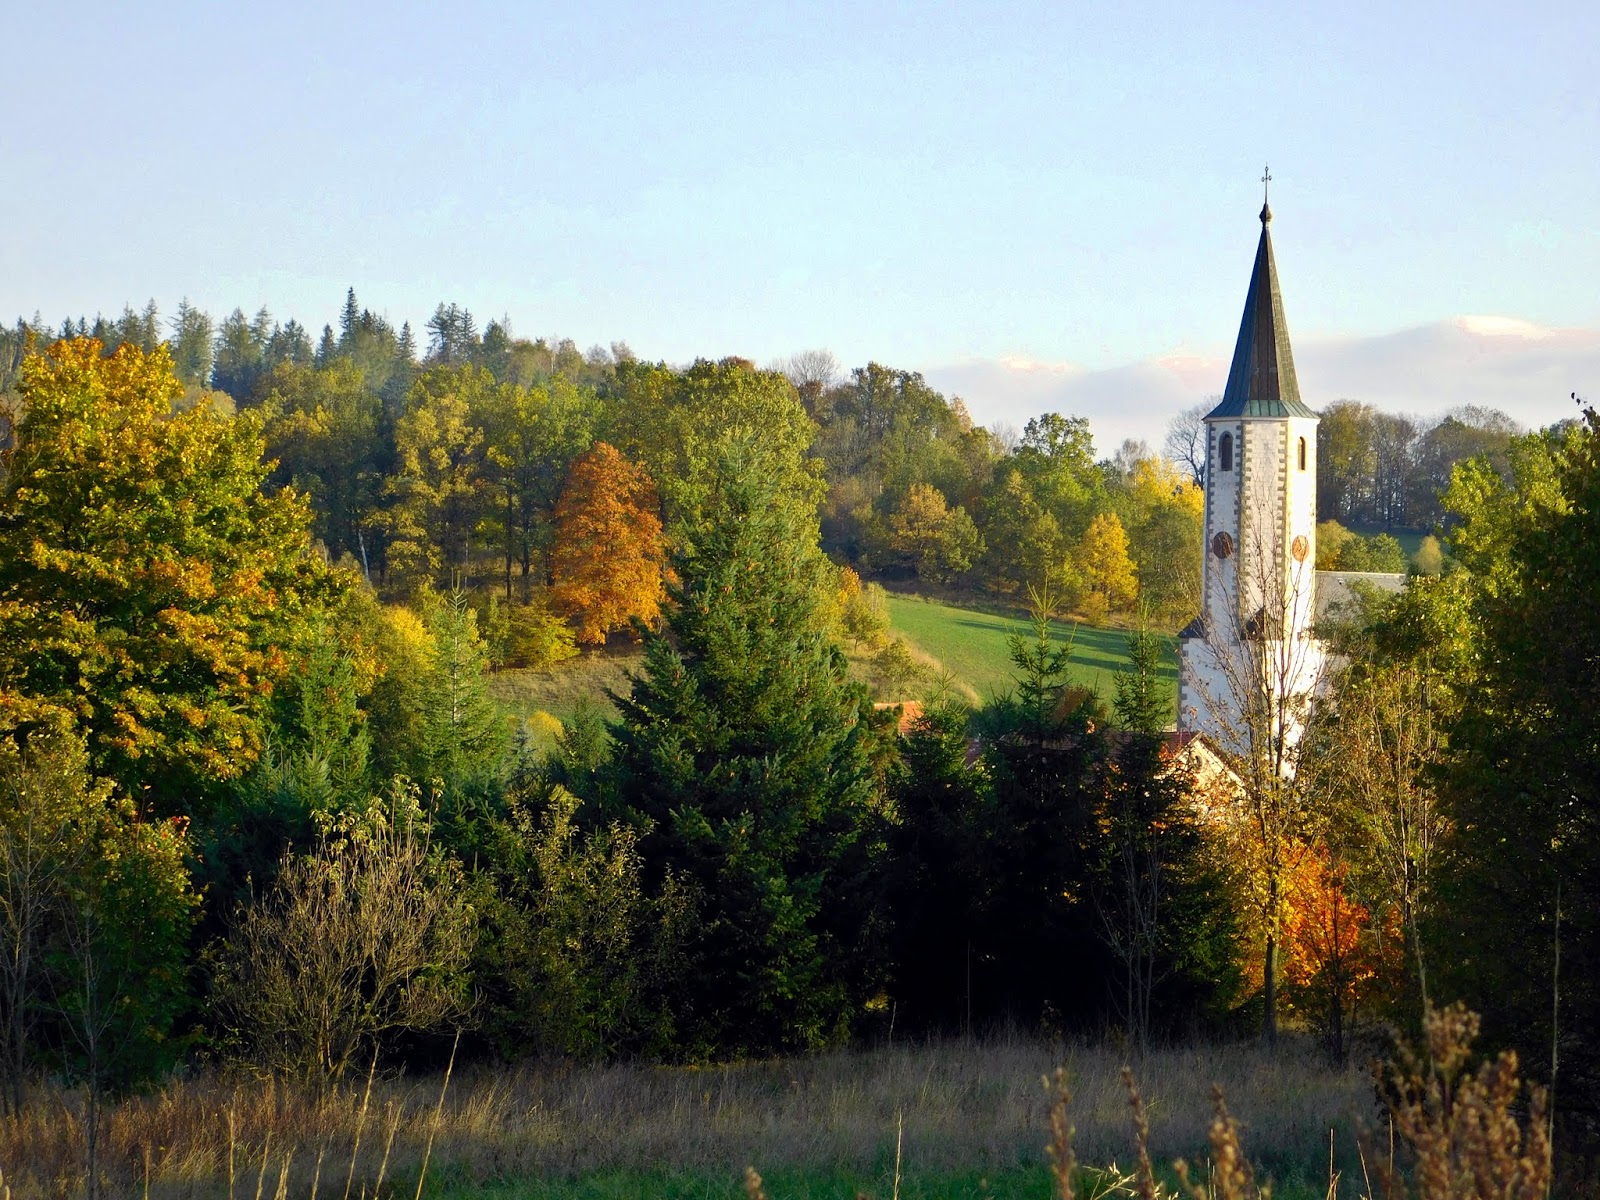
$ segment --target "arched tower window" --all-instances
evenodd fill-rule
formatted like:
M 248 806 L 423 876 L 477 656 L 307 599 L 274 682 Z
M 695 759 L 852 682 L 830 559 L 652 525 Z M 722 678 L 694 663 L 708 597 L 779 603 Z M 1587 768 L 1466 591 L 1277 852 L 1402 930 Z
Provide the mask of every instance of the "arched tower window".
M 1230 472 L 1233 468 L 1234 447 L 1231 433 L 1224 433 L 1219 440 L 1218 448 L 1220 467 L 1221 472 Z
M 1305 437 L 1301 437 L 1298 442 L 1298 470 L 1303 471 L 1307 470 L 1307 445 Z

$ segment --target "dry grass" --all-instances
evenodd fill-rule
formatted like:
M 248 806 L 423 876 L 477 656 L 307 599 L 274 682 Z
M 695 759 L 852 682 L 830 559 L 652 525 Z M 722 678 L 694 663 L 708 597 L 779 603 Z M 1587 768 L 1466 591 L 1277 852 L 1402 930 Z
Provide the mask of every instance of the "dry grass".
M 190 1080 L 126 1102 L 110 1116 L 106 1156 L 111 1191 L 149 1197 L 228 1196 L 230 1146 L 234 1163 L 233 1196 L 309 1195 L 320 1156 L 320 1196 L 343 1200 L 353 1144 L 361 1137 L 350 1195 L 370 1194 L 381 1173 L 391 1194 L 412 1196 L 423 1154 L 432 1135 L 430 1178 L 487 1179 L 669 1169 L 739 1176 L 745 1166 L 870 1169 L 899 1153 L 916 1170 L 1007 1168 L 1041 1161 L 1053 1101 L 1040 1080 L 1060 1064 L 1072 1093 L 1075 1154 L 1088 1164 L 1128 1159 L 1130 1119 L 1121 1053 L 1105 1047 L 1014 1040 L 984 1043 L 952 1042 L 713 1068 L 531 1066 L 517 1071 L 458 1068 L 441 1106 L 439 1078 L 378 1078 L 362 1118 L 363 1079 L 324 1098 L 268 1081 Z M 1150 1127 L 1149 1152 L 1157 1161 L 1207 1154 L 1213 1081 L 1228 1093 L 1253 1155 L 1305 1160 L 1326 1144 L 1330 1123 L 1347 1130 L 1371 1109 L 1371 1081 L 1360 1071 L 1330 1071 L 1311 1051 L 1267 1056 L 1254 1046 L 1218 1046 L 1154 1053 L 1137 1069 Z M 69 1095 L 50 1095 L 22 1116 L 0 1122 L 0 1162 L 17 1197 L 81 1194 L 82 1135 Z

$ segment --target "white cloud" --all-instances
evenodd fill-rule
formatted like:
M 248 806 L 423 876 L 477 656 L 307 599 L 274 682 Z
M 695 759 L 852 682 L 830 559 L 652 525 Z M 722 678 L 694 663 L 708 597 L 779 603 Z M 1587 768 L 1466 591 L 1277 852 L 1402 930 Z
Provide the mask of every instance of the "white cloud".
M 1433 417 L 1461 404 L 1475 404 L 1502 409 L 1526 427 L 1542 426 L 1577 414 L 1569 394 L 1600 402 L 1600 328 L 1548 328 L 1514 317 L 1471 314 L 1376 337 L 1304 337 L 1295 339 L 1296 366 L 1303 398 L 1317 409 L 1339 399 L 1356 399 L 1390 411 Z M 958 363 L 925 370 L 929 383 L 949 395 L 961 395 L 980 424 L 1022 426 L 1031 417 L 1049 410 L 1090 418 L 1098 454 L 1109 455 L 1124 438 L 1140 438 L 1159 446 L 1172 414 L 1223 389 L 1228 367 L 1226 354 L 1174 353 L 1107 370 L 1014 357 Z

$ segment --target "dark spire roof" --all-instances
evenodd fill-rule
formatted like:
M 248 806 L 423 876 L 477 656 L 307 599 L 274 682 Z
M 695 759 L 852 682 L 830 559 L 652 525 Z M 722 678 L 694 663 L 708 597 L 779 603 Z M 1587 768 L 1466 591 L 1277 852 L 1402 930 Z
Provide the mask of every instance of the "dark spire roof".
M 1262 229 L 1235 351 L 1222 401 L 1206 419 L 1248 417 L 1317 417 L 1316 413 L 1301 402 L 1277 276 L 1269 230 L 1272 214 L 1265 202 L 1260 214 Z

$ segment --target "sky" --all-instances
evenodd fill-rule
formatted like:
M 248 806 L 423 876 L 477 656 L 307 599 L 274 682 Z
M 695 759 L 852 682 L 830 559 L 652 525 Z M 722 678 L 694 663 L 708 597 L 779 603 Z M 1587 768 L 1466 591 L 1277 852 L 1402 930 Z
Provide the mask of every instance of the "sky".
M 1103 453 L 1128 436 L 1158 444 L 1171 413 L 1223 388 L 1256 243 L 1264 163 L 1271 163 L 1274 244 L 1303 395 L 1315 407 L 1345 397 L 1426 415 L 1463 403 L 1492 403 L 1531 427 L 1572 414 L 1571 393 L 1600 397 L 1600 11 L 1593 3 L 1071 4 L 809 3 L 234 4 L 19 4 L 8 13 L 0 85 L 0 317 L 114 314 L 152 298 L 169 314 L 183 297 L 217 315 L 264 306 L 319 330 L 353 285 L 363 305 L 419 328 L 440 300 L 509 322 L 517 335 L 627 342 L 640 356 L 677 362 L 736 354 L 764 363 L 825 347 L 847 368 L 872 360 L 921 372 L 987 423 L 1016 426 L 1045 408 L 1089 416 Z

